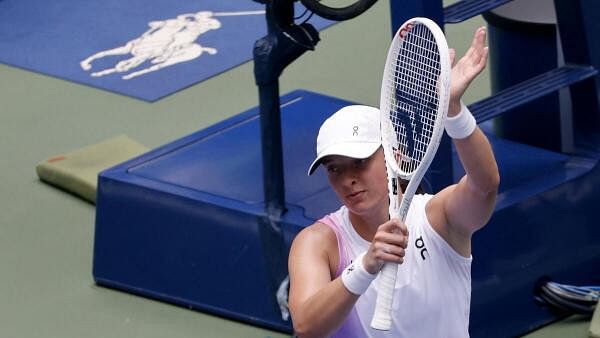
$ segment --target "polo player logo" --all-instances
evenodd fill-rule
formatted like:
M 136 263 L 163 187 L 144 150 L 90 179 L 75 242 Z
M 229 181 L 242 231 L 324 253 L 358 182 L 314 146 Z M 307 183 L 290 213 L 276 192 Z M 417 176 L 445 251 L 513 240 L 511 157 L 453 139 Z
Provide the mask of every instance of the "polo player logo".
M 115 73 L 129 73 L 121 77 L 124 81 L 177 64 L 193 60 L 205 53 L 213 56 L 218 52 L 216 48 L 202 46 L 197 40 L 200 35 L 212 30 L 218 30 L 221 26 L 221 22 L 214 17 L 221 16 L 231 16 L 264 14 L 264 11 L 226 12 L 216 13 L 208 11 L 202 11 L 195 13 L 188 13 L 179 15 L 175 18 L 159 21 L 152 21 L 148 23 L 149 29 L 140 36 L 118 47 L 98 52 L 80 62 L 81 69 L 89 72 L 92 68 L 92 62 L 98 59 L 110 56 L 131 54 L 130 58 L 118 62 L 114 67 L 90 73 L 94 77 L 100 77 Z M 146 68 L 134 70 L 147 62 L 151 64 Z

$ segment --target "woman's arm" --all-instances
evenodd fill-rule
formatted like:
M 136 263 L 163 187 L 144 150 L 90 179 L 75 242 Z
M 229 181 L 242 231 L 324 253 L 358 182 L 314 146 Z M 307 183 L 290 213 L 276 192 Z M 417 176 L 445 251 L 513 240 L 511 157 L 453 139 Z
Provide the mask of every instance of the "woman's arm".
M 348 278 L 344 282 L 342 277 L 335 278 L 339 263 L 337 239 L 334 232 L 328 226 L 318 223 L 306 228 L 300 232 L 293 242 L 289 257 L 289 269 L 290 281 L 289 304 L 295 330 L 299 337 L 324 337 L 329 335 L 341 326 L 360 296 L 349 291 L 348 285 L 362 285 L 363 292 L 385 262 L 402 263 L 408 240 L 408 232 L 405 224 L 395 219 L 386 222 L 378 227 L 368 249 L 365 253 L 361 262 L 364 269 L 362 276 L 368 275 L 368 281 L 363 280 L 358 283 L 350 283 Z M 353 268 L 358 269 L 356 264 L 352 264 Z M 342 274 L 349 273 L 347 268 Z
M 333 254 L 337 259 L 337 240 L 333 231 L 325 225 L 317 223 L 300 232 L 294 240 L 291 248 L 288 267 L 290 278 L 289 305 L 296 334 L 300 337 L 325 337 L 334 332 L 345 320 L 359 296 L 353 294 L 347 290 L 339 277 L 332 280 L 336 267 L 331 262 Z
M 476 125 L 474 131 L 466 137 L 452 139 L 466 173 L 457 184 L 449 186 L 434 196 L 427 206 L 428 216 L 432 225 L 446 240 L 456 250 L 465 256 L 470 256 L 470 241 L 472 233 L 486 224 L 493 213 L 499 181 L 499 173 L 492 149 L 487 138 Z M 451 93 L 448 117 L 453 117 L 461 113 L 461 98 L 464 92 L 471 82 L 485 67 L 487 61 L 488 51 L 485 45 L 486 37 L 486 29 L 482 27 L 476 31 L 470 48 L 463 58 L 459 60 L 453 68 L 452 73 Z

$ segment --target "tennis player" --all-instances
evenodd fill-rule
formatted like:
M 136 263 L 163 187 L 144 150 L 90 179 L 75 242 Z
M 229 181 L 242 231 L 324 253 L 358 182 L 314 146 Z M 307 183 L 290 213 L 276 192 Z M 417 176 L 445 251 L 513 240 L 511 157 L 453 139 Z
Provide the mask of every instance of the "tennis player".
M 434 195 L 418 194 L 413 198 L 405 223 L 396 219 L 388 220 L 388 199 L 386 170 L 379 132 L 379 110 L 365 106 L 350 106 L 342 108 L 323 123 L 317 137 L 317 156 L 309 170 L 309 176 L 321 165 L 326 170 L 331 186 L 343 204 L 341 208 L 302 230 L 293 242 L 289 258 L 290 288 L 289 303 L 296 334 L 300 337 L 423 337 L 432 338 L 468 337 L 471 285 L 471 236 L 487 223 L 494 209 L 499 181 L 498 169 L 490 144 L 460 99 L 471 82 L 485 67 L 488 55 L 485 27 L 481 27 L 475 33 L 470 49 L 453 67 L 450 99 L 446 130 L 452 139 L 466 173 L 457 183 L 449 186 Z M 378 331 L 370 328 L 378 287 L 376 275 L 386 261 L 400 264 L 393 305 L 393 325 L 391 331 Z M 449 53 L 454 60 L 454 50 Z

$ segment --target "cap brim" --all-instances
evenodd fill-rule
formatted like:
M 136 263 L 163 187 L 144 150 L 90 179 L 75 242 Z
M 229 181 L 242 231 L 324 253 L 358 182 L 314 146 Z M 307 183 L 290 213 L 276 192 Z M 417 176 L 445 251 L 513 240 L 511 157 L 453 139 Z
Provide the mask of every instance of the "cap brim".
M 367 158 L 374 154 L 376 150 L 380 147 L 381 143 L 377 142 L 367 143 L 362 142 L 358 143 L 345 143 L 335 144 L 323 150 L 312 163 L 309 168 L 307 174 L 311 176 L 318 167 L 326 156 L 337 155 L 349 157 L 358 159 L 362 159 Z

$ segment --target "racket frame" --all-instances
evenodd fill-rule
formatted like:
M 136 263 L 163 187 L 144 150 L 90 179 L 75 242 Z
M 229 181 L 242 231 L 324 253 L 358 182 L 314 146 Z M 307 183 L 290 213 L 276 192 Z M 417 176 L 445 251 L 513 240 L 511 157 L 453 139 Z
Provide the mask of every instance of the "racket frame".
M 398 29 L 390 46 L 385 65 L 380 102 L 382 137 L 382 142 L 388 178 L 389 206 L 389 212 L 390 218 L 398 218 L 404 222 L 414 195 L 421 181 L 434 157 L 444 132 L 444 123 L 448 111 L 451 67 L 448 46 L 443 32 L 435 22 L 427 18 L 417 17 L 408 20 Z M 386 124 L 387 117 L 389 112 L 388 102 L 389 92 L 386 75 L 395 72 L 398 48 L 394 48 L 418 25 L 423 25 L 430 30 L 437 44 L 440 61 L 440 74 L 437 86 L 439 97 L 437 111 L 431 138 L 421 161 L 413 172 L 405 172 L 400 168 L 395 160 L 395 154 L 391 153 L 389 143 L 384 136 L 384 128 L 390 128 L 391 124 Z M 387 263 L 382 268 L 378 277 L 379 286 L 373 319 L 370 326 L 376 330 L 389 331 L 392 325 L 392 310 L 394 290 L 399 264 Z M 398 179 L 409 180 L 399 207 L 398 204 L 398 193 L 400 186 Z M 410 283 L 410 275 L 407 282 Z

